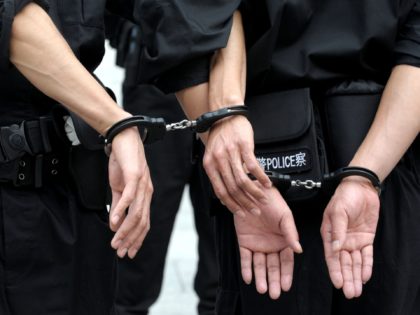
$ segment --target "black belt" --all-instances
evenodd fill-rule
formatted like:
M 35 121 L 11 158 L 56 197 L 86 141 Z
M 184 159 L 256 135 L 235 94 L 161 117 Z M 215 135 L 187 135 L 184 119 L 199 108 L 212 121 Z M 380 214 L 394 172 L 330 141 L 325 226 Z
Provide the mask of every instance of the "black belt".
M 6 163 L 17 159 L 27 154 L 34 156 L 49 153 L 52 151 L 53 142 L 57 140 L 57 133 L 53 119 L 50 117 L 41 117 L 37 119 L 24 121 L 18 124 L 14 124 L 0 127 L 0 163 Z
M 58 175 L 62 173 L 63 162 L 63 155 L 59 153 L 63 147 L 63 142 L 52 117 L 40 117 L 39 119 L 23 121 L 21 123 L 0 127 L 0 183 L 9 183 L 16 187 L 25 187 L 29 186 L 38 187 L 42 186 L 43 181 L 50 178 L 58 178 Z

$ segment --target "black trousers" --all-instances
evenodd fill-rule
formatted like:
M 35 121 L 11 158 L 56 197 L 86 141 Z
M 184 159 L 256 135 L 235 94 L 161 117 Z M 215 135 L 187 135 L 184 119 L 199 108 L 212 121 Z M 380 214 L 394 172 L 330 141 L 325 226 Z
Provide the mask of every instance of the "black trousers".
M 116 260 L 114 252 L 110 246 L 112 234 L 109 228 L 106 209 L 102 213 L 85 210 L 79 203 L 74 193 L 75 189 L 69 183 L 69 177 L 67 173 L 62 178 L 50 183 L 45 183 L 42 188 L 15 188 L 5 184 L 0 184 L 0 315 L 93 315 L 113 314 L 113 298 L 115 294 L 116 282 L 115 272 Z
M 193 135 L 188 131 L 168 133 L 163 141 L 145 147 L 146 155 L 155 189 L 151 207 L 151 228 L 139 252 L 134 260 L 124 259 L 119 261 L 118 268 L 119 282 L 116 306 L 118 315 L 147 314 L 150 307 L 158 298 L 161 288 L 166 254 L 176 215 L 178 210 L 185 185 L 189 184 L 191 200 L 194 210 L 195 223 L 198 236 L 198 249 L 199 259 L 194 284 L 194 288 L 199 298 L 198 313 L 202 315 L 214 314 L 214 306 L 218 281 L 218 270 L 216 261 L 213 220 L 209 215 L 209 207 L 207 190 L 203 189 L 201 182 L 201 171 L 198 163 L 192 163 L 191 159 L 193 148 Z M 164 117 L 168 122 L 183 119 L 181 110 L 173 97 L 165 97 L 159 92 L 153 88 L 145 86 L 138 87 L 125 85 L 124 90 L 124 108 L 131 112 L 139 114 Z
M 293 210 L 304 253 L 295 256 L 295 263 L 293 284 L 290 291 L 282 294 L 275 302 L 266 295 L 257 294 L 254 283 L 247 285 L 241 280 L 239 253 L 232 215 L 221 205 L 216 219 L 217 243 L 221 276 L 221 290 L 217 298 L 216 314 L 231 315 L 287 314 L 294 315 L 408 315 L 420 314 L 420 176 L 418 143 L 410 148 L 401 161 L 385 181 L 381 201 L 380 217 L 374 245 L 374 262 L 372 279 L 363 287 L 363 296 L 348 301 L 340 290 L 336 290 L 331 284 L 324 258 L 322 241 L 319 231 L 326 200 Z

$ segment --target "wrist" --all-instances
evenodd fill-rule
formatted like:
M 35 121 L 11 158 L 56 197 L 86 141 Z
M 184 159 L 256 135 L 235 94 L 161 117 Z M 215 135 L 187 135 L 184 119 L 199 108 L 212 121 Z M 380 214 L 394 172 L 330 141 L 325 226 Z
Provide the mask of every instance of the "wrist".
M 364 167 L 356 166 L 349 166 L 347 167 L 339 168 L 339 169 L 331 173 L 324 175 L 323 179 L 325 187 L 332 184 L 332 186 L 340 184 L 346 182 L 345 180 L 352 182 L 357 182 L 364 185 L 370 185 L 368 187 L 372 186 L 375 190 L 378 195 L 380 195 L 382 186 L 381 182 L 375 172 L 371 170 Z M 368 184 L 364 181 L 367 180 Z
M 356 183 L 368 189 L 373 191 L 376 195 L 378 193 L 378 189 L 373 184 L 370 180 L 364 177 L 355 175 L 354 176 L 350 176 L 342 179 L 341 182 L 342 183 Z
M 102 136 L 106 135 L 110 128 L 120 121 L 130 117 L 132 116 L 131 114 L 119 108 L 114 112 L 110 113 L 104 120 L 102 120 L 101 126 L 99 132 Z
M 209 105 L 210 112 L 211 111 L 213 111 L 228 107 L 234 106 L 237 105 L 244 105 L 244 97 L 239 93 L 233 93 L 211 101 Z

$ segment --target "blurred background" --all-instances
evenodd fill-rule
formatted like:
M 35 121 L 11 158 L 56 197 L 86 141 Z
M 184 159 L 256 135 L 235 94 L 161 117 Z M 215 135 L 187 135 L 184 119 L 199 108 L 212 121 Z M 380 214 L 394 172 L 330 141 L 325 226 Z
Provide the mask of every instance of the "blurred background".
M 180 209 L 178 213 L 168 252 L 166 263 L 164 279 L 161 295 L 157 302 L 151 309 L 150 315 L 192 315 L 196 314 L 197 297 L 193 289 L 193 280 L 197 264 L 197 236 L 195 231 L 192 208 L 188 194 L 188 189 L 185 189 Z M 124 70 L 115 65 L 116 51 L 107 44 L 106 47 L 106 53 L 102 63 L 95 73 L 101 79 L 104 84 L 112 89 L 116 95 L 118 103 L 121 104 L 122 98 L 121 87 L 124 76 Z

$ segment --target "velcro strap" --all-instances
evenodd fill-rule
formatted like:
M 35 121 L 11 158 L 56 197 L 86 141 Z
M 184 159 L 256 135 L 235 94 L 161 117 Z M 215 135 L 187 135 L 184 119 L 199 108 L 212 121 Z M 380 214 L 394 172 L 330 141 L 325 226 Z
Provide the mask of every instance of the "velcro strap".
M 25 131 L 26 139 L 31 150 L 33 155 L 43 154 L 51 152 L 51 146 L 50 135 L 52 135 L 54 131 L 53 122 L 51 118 L 44 117 L 40 117 L 39 120 L 26 121 L 24 125 L 25 127 Z

